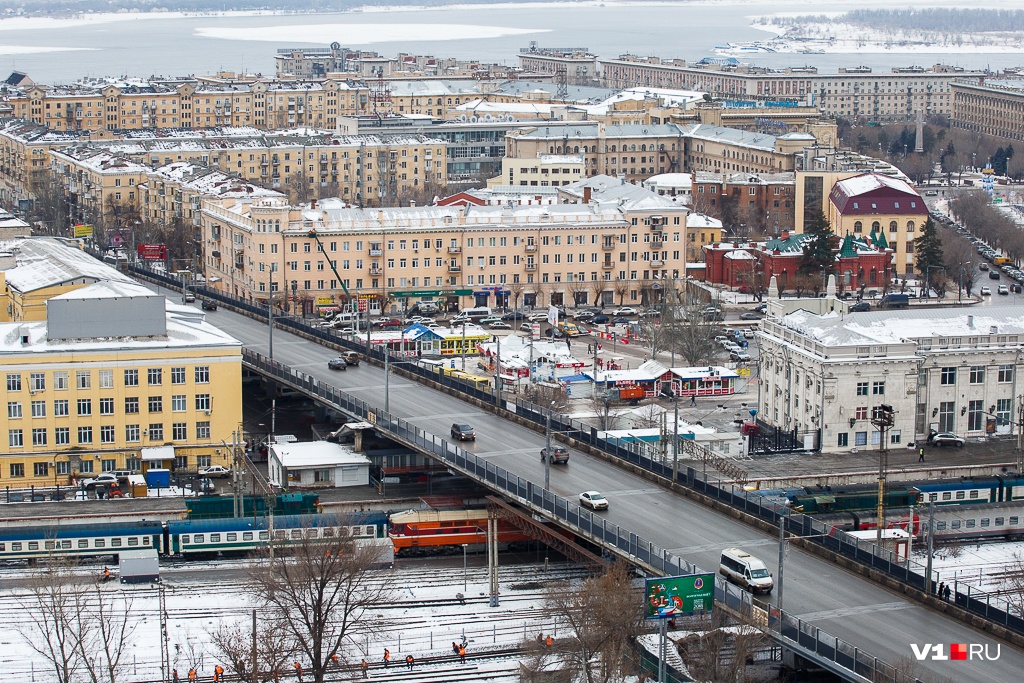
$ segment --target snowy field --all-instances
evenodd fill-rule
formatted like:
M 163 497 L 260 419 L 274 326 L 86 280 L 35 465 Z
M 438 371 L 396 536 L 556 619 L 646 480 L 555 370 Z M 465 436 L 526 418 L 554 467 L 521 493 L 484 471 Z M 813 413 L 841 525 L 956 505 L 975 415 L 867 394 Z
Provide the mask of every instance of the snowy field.
M 936 581 L 949 582 L 965 582 L 988 591 L 1007 590 L 1006 574 L 1021 566 L 1024 561 L 1024 542 L 1006 542 L 1004 543 L 966 543 L 955 546 L 938 548 L 933 559 L 933 568 L 936 573 Z M 924 567 L 927 560 L 926 548 L 915 548 L 913 559 Z
M 392 584 L 394 601 L 359 629 L 343 656 L 356 665 L 364 656 L 372 665 L 370 680 L 384 673 L 378 667 L 385 647 L 390 649 L 393 663 L 403 662 L 408 653 L 417 659 L 415 675 L 401 675 L 394 663 L 388 680 L 415 680 L 420 674 L 437 680 L 451 672 L 451 680 L 518 680 L 518 658 L 506 652 L 539 633 L 558 635 L 558 626 L 544 609 L 545 590 L 585 576 L 583 571 L 571 565 L 552 565 L 546 572 L 540 563 L 500 568 L 500 607 L 488 607 L 486 568 L 470 567 L 464 576 L 463 567 L 440 567 L 430 561 L 419 561 L 391 570 L 380 570 L 378 580 Z M 168 616 L 168 645 L 174 665 L 184 674 L 191 661 L 200 661 L 200 674 L 211 677 L 217 663 L 229 668 L 210 643 L 210 634 L 223 624 L 250 623 L 253 606 L 244 589 L 245 563 L 241 561 L 206 562 L 161 566 Z M 0 568 L 0 608 L 10 616 L 0 631 L 0 666 L 5 680 L 49 683 L 55 680 L 44 659 L 29 647 L 25 637 L 33 638 L 33 626 L 27 614 L 34 600 L 24 587 L 14 587 L 31 574 L 29 569 Z M 158 588 L 150 585 L 124 586 L 112 583 L 102 585 L 117 605 L 128 602 L 135 630 L 127 663 L 125 681 L 160 681 L 160 625 Z M 468 641 L 466 664 L 453 661 L 451 644 L 464 638 Z M 87 581 L 97 573 L 95 569 L 82 574 Z M 456 598 L 458 593 L 466 594 L 465 605 Z

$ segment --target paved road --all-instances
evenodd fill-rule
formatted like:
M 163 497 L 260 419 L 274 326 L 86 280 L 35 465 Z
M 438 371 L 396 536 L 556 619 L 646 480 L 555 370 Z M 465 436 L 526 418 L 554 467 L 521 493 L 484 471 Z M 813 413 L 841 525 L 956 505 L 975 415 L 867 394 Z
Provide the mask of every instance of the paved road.
M 785 564 L 785 610 L 891 663 L 912 658 L 910 643 L 992 643 L 991 638 L 804 552 L 791 547 Z M 775 538 L 687 500 L 598 459 L 573 452 L 569 465 L 552 467 L 551 490 L 573 500 L 580 491 L 597 488 L 610 499 L 609 520 L 635 532 L 705 568 L 715 570 L 721 549 L 733 546 L 747 548 L 766 561 L 776 577 L 778 552 Z M 540 483 L 544 477 L 539 455 L 545 437 L 456 399 L 394 375 L 390 385 L 390 409 L 429 432 L 445 436 L 453 420 L 466 421 L 475 427 L 479 440 L 464 447 L 514 473 Z M 383 405 L 383 370 L 365 363 L 344 372 L 330 372 L 325 363 L 335 352 L 277 329 L 274 334 L 275 359 L 372 403 Z M 931 676 L 956 676 L 981 683 L 1017 680 L 1024 665 L 1024 652 L 1004 645 L 1001 658 L 994 662 L 924 662 L 919 665 L 922 672 L 931 672 Z M 267 326 L 222 308 L 207 318 L 258 353 L 267 354 Z

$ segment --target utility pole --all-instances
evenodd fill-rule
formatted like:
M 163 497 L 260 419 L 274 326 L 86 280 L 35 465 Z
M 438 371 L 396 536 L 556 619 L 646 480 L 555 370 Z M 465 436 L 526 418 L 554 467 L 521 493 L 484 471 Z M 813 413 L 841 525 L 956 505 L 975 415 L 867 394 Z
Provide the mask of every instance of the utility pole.
M 672 483 L 675 484 L 677 480 L 678 464 L 679 424 L 679 394 L 678 390 L 673 390 L 674 399 L 674 417 L 673 438 L 672 442 L 673 446 L 673 458 Z
M 272 361 L 274 357 L 273 346 L 273 331 L 274 327 L 273 318 L 273 299 L 274 301 L 273 275 L 275 263 L 270 263 L 268 303 L 268 335 L 269 357 Z
M 777 591 L 777 606 L 780 612 L 783 610 L 783 588 L 784 570 L 785 548 L 785 516 L 780 513 L 779 522 L 779 553 Z
M 257 672 L 258 668 L 257 641 L 257 613 L 256 609 L 252 609 L 252 658 L 251 662 L 252 679 L 252 683 L 258 683 L 258 676 Z
M 887 466 L 887 432 L 894 424 L 894 411 L 892 405 L 882 404 L 873 408 L 871 422 L 880 432 L 879 468 L 878 481 L 877 521 L 876 545 L 882 547 L 882 539 L 885 520 L 885 508 L 884 501 Z
M 389 392 L 390 366 L 389 359 L 390 355 L 388 345 L 386 342 L 384 346 L 385 383 L 384 390 L 384 412 L 389 414 Z
M 934 526 L 935 502 L 929 503 L 929 519 L 928 524 L 927 547 L 926 576 L 925 591 L 928 595 L 932 593 L 933 548 Z
M 550 490 L 550 474 L 551 444 L 551 420 L 550 407 L 546 416 L 546 447 L 544 460 L 545 468 L 545 489 Z

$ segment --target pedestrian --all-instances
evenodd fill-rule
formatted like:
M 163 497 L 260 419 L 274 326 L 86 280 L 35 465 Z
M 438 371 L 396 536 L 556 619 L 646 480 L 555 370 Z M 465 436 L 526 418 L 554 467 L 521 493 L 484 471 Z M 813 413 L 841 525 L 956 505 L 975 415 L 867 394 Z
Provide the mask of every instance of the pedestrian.
M 180 683 L 180 678 L 177 669 L 175 668 L 176 669 L 172 669 L 172 683 Z
M 223 681 L 223 676 L 224 670 L 222 666 L 218 664 L 215 666 L 214 673 L 214 682 L 217 683 Z
M 362 676 L 364 679 L 368 678 L 368 672 L 369 664 L 364 657 L 361 662 L 361 666 Z
M 918 462 L 924 462 L 925 460 L 925 455 L 923 446 L 919 447 L 918 451 L 919 457 Z
M 109 567 L 104 567 L 103 573 L 101 577 L 101 583 L 105 583 L 111 580 L 111 573 Z
M 389 649 L 385 648 L 383 656 L 383 661 L 385 668 L 389 668 L 390 657 L 391 657 Z
M 541 645 L 544 641 L 544 637 L 543 633 L 538 633 L 536 637 L 536 642 Z
M 340 660 L 339 655 L 336 653 L 331 655 L 331 660 L 334 665 L 336 668 L 340 668 Z
M 191 667 L 188 673 L 188 680 L 191 681 L 196 681 L 197 679 L 197 673 L 195 669 Z
M 297 681 L 301 682 L 303 679 L 302 675 L 303 671 L 302 667 L 300 662 L 296 661 L 293 665 L 296 672 Z
M 465 663 L 466 649 L 465 645 L 459 645 L 458 649 L 458 653 L 460 658 L 460 662 Z
M 545 642 L 545 646 L 549 648 L 553 646 L 553 642 L 554 642 L 553 638 L 550 634 L 546 637 Z
M 946 585 L 944 589 L 944 599 L 947 603 L 949 601 L 951 594 L 951 590 L 949 586 L 950 585 Z
M 690 402 L 690 406 L 696 406 L 696 398 L 695 394 L 691 395 Z
M 406 656 L 405 660 L 407 665 L 407 669 L 411 671 L 413 668 L 414 663 L 414 659 L 413 655 L 410 654 Z
M 452 644 L 453 653 L 456 655 L 460 654 L 459 653 L 459 647 L 457 643 L 453 641 Z
M 944 589 L 945 585 L 944 582 L 939 582 L 937 590 L 937 596 L 941 599 L 943 598 L 944 594 Z

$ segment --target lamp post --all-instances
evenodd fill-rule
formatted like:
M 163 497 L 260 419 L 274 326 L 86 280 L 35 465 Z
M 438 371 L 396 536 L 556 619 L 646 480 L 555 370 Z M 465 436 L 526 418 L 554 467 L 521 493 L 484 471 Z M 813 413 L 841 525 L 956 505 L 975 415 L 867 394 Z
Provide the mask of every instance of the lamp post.
M 550 407 L 546 416 L 546 417 L 546 428 L 545 437 L 546 441 L 544 462 L 545 468 L 545 489 L 550 490 L 550 476 L 551 432 L 551 420 Z
M 272 361 L 274 356 L 273 349 L 273 330 L 274 326 L 273 319 L 273 308 L 274 288 L 273 275 L 276 263 L 270 263 L 269 281 L 268 302 L 268 341 L 269 357 Z
M 962 302 L 963 284 L 963 276 L 966 268 L 968 268 L 971 266 L 971 262 L 969 261 L 964 264 L 961 264 L 958 282 L 958 302 Z
M 297 317 L 299 316 L 298 309 L 297 294 L 298 284 L 298 280 L 293 280 L 291 284 L 292 295 L 293 303 L 293 314 Z

